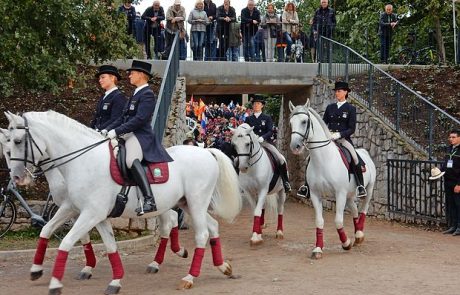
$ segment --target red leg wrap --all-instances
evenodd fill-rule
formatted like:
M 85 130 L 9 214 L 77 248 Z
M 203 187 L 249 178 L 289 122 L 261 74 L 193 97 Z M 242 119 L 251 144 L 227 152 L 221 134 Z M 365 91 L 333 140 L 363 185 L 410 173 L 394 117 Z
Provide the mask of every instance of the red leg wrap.
M 178 227 L 173 227 L 175 228 L 172 228 L 170 233 L 171 245 L 171 250 L 175 253 L 179 251 L 180 251 L 179 236 L 179 232 Z
M 265 217 L 264 219 L 265 213 L 265 209 L 262 209 L 262 211 L 260 219 L 260 224 L 263 225 L 265 224 Z
M 343 226 L 342 228 L 338 229 L 337 230 L 341 242 L 344 243 L 347 241 L 347 236 L 345 232 Z
M 193 276 L 194 277 L 198 277 L 200 274 L 201 266 L 204 255 L 205 249 L 203 248 L 196 248 L 194 254 L 194 255 L 190 269 L 189 274 Z
M 283 216 L 284 215 L 280 214 L 278 216 L 278 221 L 277 230 L 279 230 L 283 231 Z
M 66 262 L 68 255 L 68 251 L 58 250 L 58 254 L 56 258 L 52 274 L 52 276 L 61 281 L 64 275 L 65 268 Z
M 253 227 L 253 232 L 256 232 L 258 234 L 262 234 L 261 223 L 261 217 L 257 216 L 254 216 Z
M 108 256 L 110 262 L 112 267 L 112 279 L 119 279 L 123 278 L 124 274 L 124 271 L 122 263 L 118 252 L 113 252 L 115 253 L 109 253 Z
M 42 265 L 44 260 L 45 255 L 49 240 L 45 238 L 40 237 L 38 241 L 36 250 L 35 255 L 33 260 L 33 264 L 40 265 Z
M 166 249 L 168 241 L 168 238 L 161 238 L 160 243 L 158 247 L 157 252 L 155 256 L 154 261 L 158 263 L 158 264 L 162 264 L 164 260 L 165 254 Z
M 211 237 L 210 242 L 212 253 L 212 255 L 214 266 L 219 266 L 223 264 L 223 260 L 221 247 L 220 238 L 218 237 L 216 238 L 212 238 Z
M 323 229 L 317 228 L 316 229 L 316 247 L 320 247 L 322 249 L 324 247 L 323 234 Z
M 96 265 L 96 259 L 95 254 L 92 247 L 91 242 L 88 243 L 83 245 L 83 248 L 86 259 L 86 266 L 88 266 L 94 268 Z
M 364 213 L 360 213 L 358 223 L 358 230 L 364 231 L 362 230 L 364 230 L 364 226 L 366 217 L 366 214 Z
M 358 218 L 353 218 L 354 229 L 355 233 L 358 231 Z

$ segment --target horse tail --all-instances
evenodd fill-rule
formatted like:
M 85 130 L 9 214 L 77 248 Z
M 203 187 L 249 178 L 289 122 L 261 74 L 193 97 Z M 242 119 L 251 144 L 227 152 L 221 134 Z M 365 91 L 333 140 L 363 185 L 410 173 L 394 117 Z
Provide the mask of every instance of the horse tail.
M 238 177 L 230 159 L 224 153 L 217 149 L 211 148 L 207 150 L 216 158 L 219 168 L 219 173 L 216 186 L 211 201 L 211 205 L 213 212 L 227 221 L 231 223 L 241 210 L 242 206 L 242 200 L 240 192 Z

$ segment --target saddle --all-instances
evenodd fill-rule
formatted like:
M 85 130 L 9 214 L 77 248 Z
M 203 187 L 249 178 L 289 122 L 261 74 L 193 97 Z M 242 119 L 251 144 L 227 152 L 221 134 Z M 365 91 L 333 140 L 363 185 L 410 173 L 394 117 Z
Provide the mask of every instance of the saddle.
M 270 150 L 265 147 L 262 146 L 267 154 L 270 161 L 273 173 L 274 173 L 269 185 L 269 189 L 268 192 L 271 192 L 275 186 L 280 176 L 280 166 L 278 162 L 275 157 Z
M 110 158 L 110 170 L 112 178 L 117 184 L 124 186 L 137 186 L 136 182 L 131 177 L 129 170 L 126 165 L 126 148 L 123 140 L 118 140 L 118 151 L 117 155 L 114 155 L 114 148 L 109 140 Z M 150 184 L 159 184 L 167 182 L 169 178 L 169 169 L 168 162 L 158 163 L 153 163 L 142 161 L 142 164 L 146 172 L 147 178 Z
M 335 143 L 341 156 L 343 162 L 349 172 L 349 174 L 354 174 L 353 167 L 354 164 L 353 161 L 351 154 L 347 148 L 346 148 L 342 145 L 336 142 Z M 357 152 L 358 159 L 362 169 L 362 173 L 366 172 L 366 168 L 365 163 L 362 159 L 358 153 Z

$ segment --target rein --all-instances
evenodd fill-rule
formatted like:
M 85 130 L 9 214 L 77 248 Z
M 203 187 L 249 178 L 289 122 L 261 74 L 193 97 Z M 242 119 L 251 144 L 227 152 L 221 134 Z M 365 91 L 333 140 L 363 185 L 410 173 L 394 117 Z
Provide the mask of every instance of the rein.
M 326 146 L 332 142 L 332 139 L 323 140 L 317 141 L 309 141 L 307 140 L 309 135 L 310 130 L 310 128 L 314 134 L 314 130 L 312 126 L 311 121 L 310 113 L 308 112 L 303 112 L 302 111 L 298 112 L 292 113 L 290 117 L 292 118 L 293 116 L 302 114 L 307 115 L 308 118 L 306 130 L 304 134 L 301 133 L 296 131 L 292 131 L 290 135 L 295 134 L 302 136 L 302 143 L 304 144 L 305 148 L 311 150 L 320 148 Z M 310 144 L 323 144 L 318 146 L 308 148 L 309 143 Z
M 35 163 L 35 156 L 33 146 L 37 148 L 42 157 L 44 154 L 41 150 L 32 136 L 28 124 L 27 118 L 23 116 L 24 122 L 24 127 L 17 127 L 17 129 L 24 129 L 26 134 L 25 145 L 24 158 L 10 158 L 11 161 L 23 161 L 25 169 L 35 178 L 39 176 L 52 169 L 57 168 L 79 157 L 98 146 L 105 142 L 109 140 L 109 137 L 85 147 L 53 159 L 48 158 Z M 53 164 L 49 167 L 44 170 L 41 167 L 59 160 L 67 158 L 76 154 L 77 155 L 61 163 L 57 164 Z M 27 163 L 33 164 L 34 168 L 38 168 L 40 170 L 37 172 L 32 172 L 27 169 Z M 31 154 L 32 160 L 28 160 L 28 148 L 29 144 L 31 147 Z
M 250 134 L 245 135 L 250 137 L 250 146 L 249 153 L 245 153 L 243 154 L 237 153 L 238 158 L 244 156 L 249 157 L 248 164 L 249 162 L 249 167 L 251 167 L 257 163 L 261 158 L 263 156 L 263 152 L 262 147 L 263 146 L 259 145 L 259 149 L 253 154 L 252 152 L 254 147 L 254 142 L 251 137 Z M 261 152 L 259 157 L 255 162 L 251 163 L 250 164 L 250 160 L 256 156 L 261 150 Z

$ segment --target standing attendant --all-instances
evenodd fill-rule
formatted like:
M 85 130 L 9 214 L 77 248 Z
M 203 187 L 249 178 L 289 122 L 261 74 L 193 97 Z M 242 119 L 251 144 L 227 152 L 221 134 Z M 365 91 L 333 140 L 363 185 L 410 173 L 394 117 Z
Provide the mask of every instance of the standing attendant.
M 144 197 L 144 202 L 142 210 L 137 210 L 139 216 L 157 210 L 153 194 L 144 169 L 141 163 L 142 160 L 153 163 L 168 162 L 174 161 L 156 138 L 151 126 L 154 111 L 156 103 L 156 96 L 149 87 L 148 82 L 152 76 L 151 71 L 151 64 L 137 60 L 133 60 L 131 68 L 127 70 L 129 74 L 130 83 L 136 87 L 134 93 L 125 106 L 121 117 L 101 132 L 111 139 L 120 137 L 126 141 L 126 163 L 135 181 L 139 187 Z
M 388 61 L 390 50 L 391 42 L 394 30 L 397 24 L 398 24 L 397 17 L 393 12 L 393 7 L 390 3 L 385 6 L 385 12 L 380 14 L 379 24 L 379 28 L 378 33 L 380 37 L 380 41 L 381 45 L 380 50 L 380 59 L 381 63 L 388 63 Z

